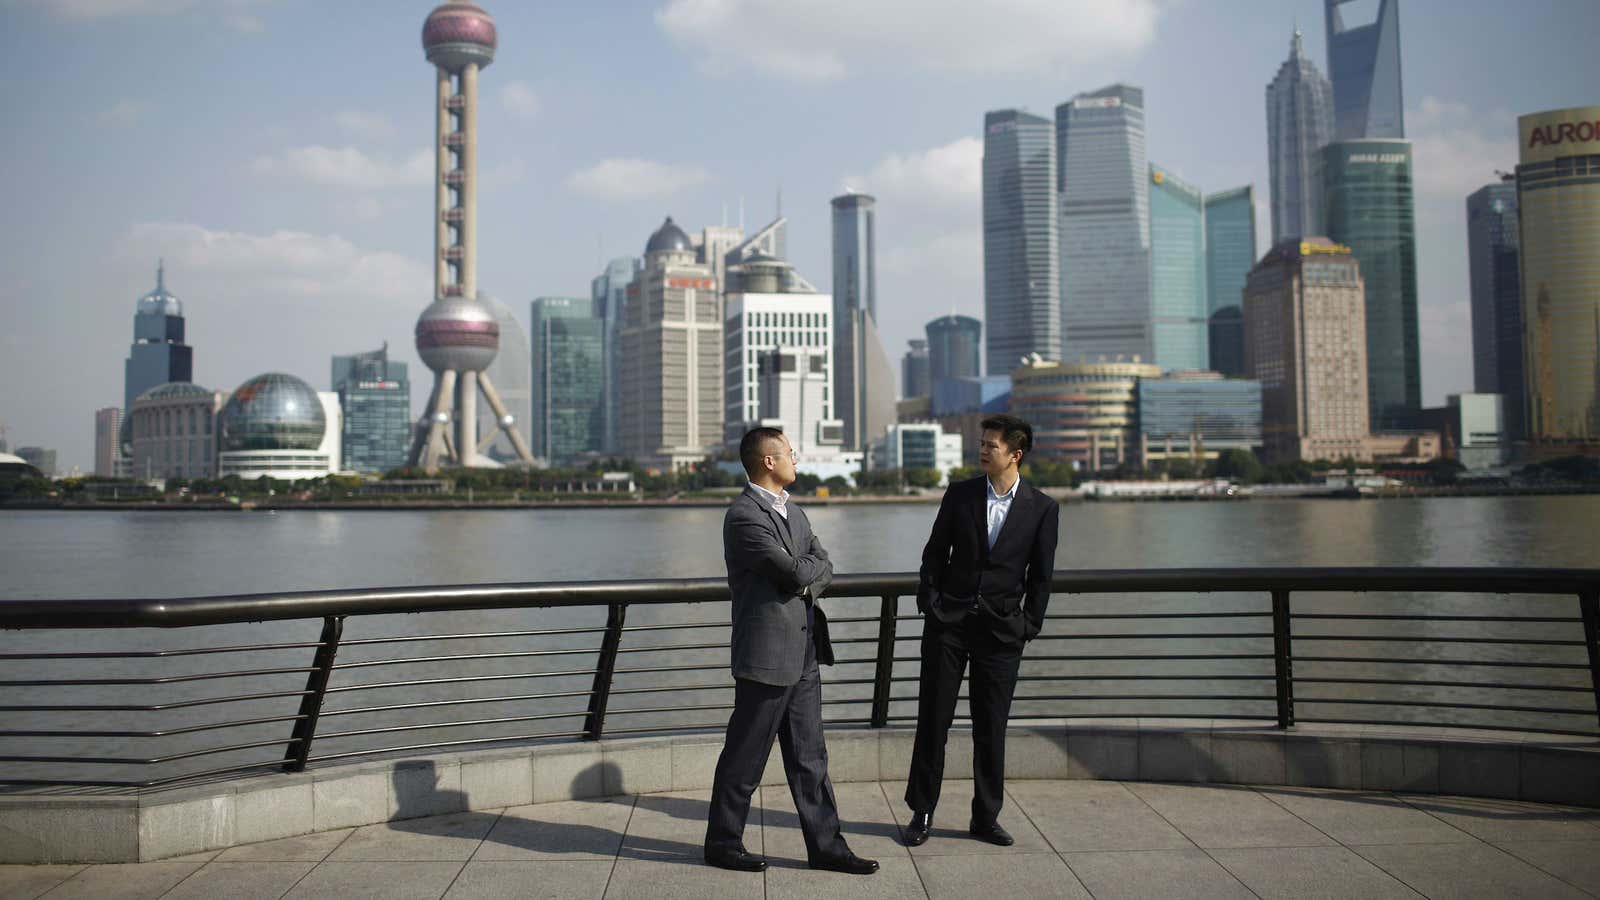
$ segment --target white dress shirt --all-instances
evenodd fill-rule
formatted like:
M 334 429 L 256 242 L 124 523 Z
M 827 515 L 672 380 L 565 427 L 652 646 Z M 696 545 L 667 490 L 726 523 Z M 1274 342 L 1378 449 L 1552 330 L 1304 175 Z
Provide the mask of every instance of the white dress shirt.
M 987 539 L 989 548 L 993 549 L 1015 497 L 1020 478 L 1018 478 L 1004 495 L 997 494 L 993 482 L 986 479 L 987 491 Z
M 781 494 L 776 494 L 758 484 L 751 481 L 750 486 L 767 499 L 773 510 L 786 520 L 788 519 L 786 505 L 790 495 L 785 489 Z

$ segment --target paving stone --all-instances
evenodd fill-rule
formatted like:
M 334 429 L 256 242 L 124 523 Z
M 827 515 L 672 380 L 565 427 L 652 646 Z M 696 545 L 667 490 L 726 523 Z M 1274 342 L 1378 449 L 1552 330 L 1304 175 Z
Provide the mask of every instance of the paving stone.
M 1416 744 L 1408 740 L 1391 740 L 1363 739 L 1362 744 L 1362 788 L 1369 790 L 1387 790 L 1433 793 L 1439 791 L 1439 755 L 1437 746 Z
M 1059 856 L 1053 853 L 1030 853 L 988 857 L 956 856 L 924 856 L 916 859 L 915 864 L 931 899 L 969 900 L 976 897 L 1025 898 L 1064 898 L 1068 900 L 1088 900 L 1091 896 Z
M 140 900 L 159 897 L 200 868 L 196 863 L 151 862 L 89 866 L 48 892 L 49 900 L 73 900 L 78 897 L 87 900 Z
M 1253 900 L 1255 895 L 1202 850 L 1154 850 L 1146 851 L 1093 852 L 1063 854 L 1063 859 L 1079 880 L 1097 900 L 1141 900 L 1158 897 L 1168 900 Z
M 924 900 L 927 895 L 917 871 L 909 857 L 902 853 L 896 857 L 880 859 L 880 870 L 869 876 L 862 876 L 812 870 L 802 861 L 785 860 L 774 861 L 765 874 L 766 900 L 868 900 L 879 898 L 914 898 Z
M 1127 788 L 1201 848 L 1318 846 L 1334 843 L 1331 839 L 1251 789 L 1240 787 L 1190 786 L 1134 783 Z
M 445 900 L 578 900 L 603 897 L 613 866 L 612 861 L 488 861 L 478 860 L 469 863 L 456 879 L 445 896 Z
M 1189 730 L 1157 730 L 1142 730 L 1139 734 L 1138 757 L 1138 778 L 1142 780 L 1174 782 L 1206 782 L 1216 780 L 1217 770 L 1212 758 L 1212 739 L 1209 732 Z
M 161 900 L 209 900 L 225 896 L 229 900 L 279 900 L 316 865 L 311 862 L 253 862 L 221 863 L 207 864 L 163 896 Z
M 314 828 L 313 812 L 314 808 L 313 783 L 310 779 L 302 778 L 295 783 L 238 793 L 234 797 L 234 842 L 240 844 L 255 843 L 308 833 Z
M 1285 735 L 1285 783 L 1292 785 L 1349 789 L 1362 789 L 1362 748 L 1359 738 L 1296 734 Z
M 81 865 L 0 865 L 0 896 L 12 900 L 33 900 L 86 868 Z
M 1496 848 L 1479 843 L 1473 844 L 1362 846 L 1352 849 L 1413 889 L 1434 900 L 1494 898 L 1525 898 L 1543 900 L 1577 899 L 1588 895 Z
M 1015 804 L 1007 803 L 999 813 L 999 823 L 1012 834 L 1016 842 L 1013 847 L 1000 847 L 972 837 L 968 833 L 974 784 L 969 780 L 953 780 L 945 779 L 938 808 L 934 813 L 932 830 L 928 842 L 911 850 L 913 855 L 959 855 L 1037 852 L 1049 850 L 1049 844 Z M 910 811 L 903 801 L 905 782 L 884 782 L 883 787 L 890 800 L 895 822 L 902 824 L 909 821 Z
M 708 814 L 710 790 L 648 794 L 637 798 L 622 846 L 621 856 L 636 859 L 691 858 L 697 860 L 701 858 Z M 760 830 L 758 815 L 753 801 L 751 820 L 747 825 L 747 835 Z
M 411 861 L 327 861 L 317 865 L 285 896 L 284 900 L 439 900 L 463 868 L 464 863 L 456 861 L 419 862 Z
M 1139 733 L 1134 730 L 1119 731 L 1111 730 L 1068 730 L 1067 747 L 1069 758 L 1069 778 L 1118 780 L 1138 778 L 1139 773 Z
M 1495 799 L 1401 795 L 1409 804 L 1481 839 L 1492 842 L 1552 840 L 1591 840 L 1600 837 L 1600 832 L 1594 823 L 1600 819 L 1600 812 Z
M 541 803 L 603 796 L 606 779 L 606 771 L 601 747 L 596 744 L 585 744 L 544 751 L 533 757 L 533 799 L 535 803 Z
M 1212 780 L 1228 783 L 1277 785 L 1285 783 L 1287 777 L 1283 735 L 1270 732 L 1240 732 L 1216 731 L 1211 734 Z
M 216 860 L 225 862 L 322 861 L 352 833 L 354 829 L 340 829 L 334 831 L 322 832 L 239 846 L 221 852 Z
M 679 898 L 686 900 L 743 900 L 761 896 L 765 886 L 764 873 L 734 872 L 709 866 L 699 859 L 648 860 L 618 859 L 612 871 L 605 895 L 608 900 L 675 900 Z
M 478 810 L 526 805 L 533 802 L 533 764 L 528 753 L 506 757 L 478 759 L 464 758 L 461 764 L 461 788 L 466 797 L 467 809 Z
M 1469 843 L 1477 840 L 1473 836 L 1450 825 L 1393 795 L 1380 792 L 1344 792 L 1313 788 L 1263 788 L 1256 789 L 1262 795 L 1343 844 Z
M 835 798 L 838 805 L 843 835 L 851 850 L 861 857 L 881 859 L 905 856 L 900 827 L 880 785 L 876 783 L 835 784 Z M 762 796 L 764 801 L 762 827 L 765 852 L 774 862 L 779 859 L 806 862 L 807 855 L 793 800 L 786 788 L 764 788 Z
M 464 812 L 447 815 L 398 821 L 358 828 L 330 854 L 329 859 L 335 861 L 372 861 L 383 860 L 406 861 L 464 861 L 471 858 L 480 844 L 496 823 L 498 816 L 492 813 Z
M 1346 847 L 1302 847 L 1298 848 L 1258 848 L 1212 850 L 1211 856 L 1263 900 L 1294 900 L 1311 897 L 1321 900 L 1383 898 L 1417 898 L 1416 892 Z
M 485 838 L 474 859 L 487 860 L 611 860 L 618 854 L 633 810 L 634 797 L 571 801 L 534 805 L 508 809 Z M 704 839 L 702 828 L 695 831 L 696 839 Z
M 1507 852 L 1580 889 L 1600 896 L 1600 841 L 1577 841 L 1504 842 L 1498 845 Z
M 1194 844 L 1121 783 L 1083 780 L 1013 784 L 1008 791 L 1015 804 L 1022 810 L 1054 849 L 1060 852 L 1171 849 L 1192 849 Z

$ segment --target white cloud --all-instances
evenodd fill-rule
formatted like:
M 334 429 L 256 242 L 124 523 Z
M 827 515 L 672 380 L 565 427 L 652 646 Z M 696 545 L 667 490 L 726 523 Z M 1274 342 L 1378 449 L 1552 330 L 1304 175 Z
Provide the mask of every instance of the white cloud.
M 527 120 L 535 118 L 540 108 L 540 98 L 532 86 L 525 81 L 512 81 L 503 85 L 499 92 L 499 99 L 504 109 L 515 117 Z
M 345 110 L 336 114 L 334 118 L 335 124 L 344 132 L 354 137 L 366 140 L 377 140 L 393 136 L 397 129 L 390 118 L 382 114 L 353 110 Z
M 671 164 L 636 158 L 608 158 L 590 167 L 576 171 L 568 176 L 565 182 L 568 188 L 578 193 L 606 200 L 618 200 L 667 196 L 680 190 L 707 182 L 712 176 L 701 166 Z
M 1504 111 L 1475 111 L 1466 105 L 1426 96 L 1419 106 L 1407 111 L 1407 129 L 1412 139 L 1417 192 L 1425 197 L 1444 198 L 1462 205 L 1467 195 L 1496 179 L 1494 170 L 1511 171 L 1517 163 L 1518 152 L 1515 140 L 1515 117 Z
M 148 109 L 146 105 L 130 101 L 123 101 L 103 110 L 96 115 L 96 121 L 103 126 L 114 127 L 125 127 L 135 124 L 144 114 Z
M 355 190 L 378 190 L 427 184 L 433 179 L 434 156 L 429 150 L 418 150 L 403 161 L 395 162 L 377 159 L 354 147 L 333 148 L 314 145 L 290 149 L 274 156 L 260 156 L 251 163 L 252 171 L 260 175 L 303 180 L 315 184 Z
M 674 39 L 701 56 L 712 70 L 746 67 L 796 81 L 822 82 L 838 79 L 865 68 L 932 70 L 971 73 L 1048 73 L 1100 63 L 1138 52 L 1150 43 L 1165 0 L 992 0 L 982 3 L 959 0 L 670 0 L 654 14 L 657 25 Z
M 864 175 L 847 177 L 844 183 L 852 189 L 872 193 L 885 202 L 900 205 L 924 207 L 928 206 L 958 209 L 976 217 L 981 203 L 982 158 L 983 142 L 975 137 L 962 137 L 950 143 L 926 150 L 904 154 L 890 154 L 882 158 Z

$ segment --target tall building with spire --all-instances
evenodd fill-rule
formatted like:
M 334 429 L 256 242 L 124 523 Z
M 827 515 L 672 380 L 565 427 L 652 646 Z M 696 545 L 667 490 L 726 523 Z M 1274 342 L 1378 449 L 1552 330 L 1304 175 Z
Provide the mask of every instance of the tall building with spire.
M 134 399 L 146 390 L 164 383 L 192 381 L 192 348 L 185 343 L 185 321 L 181 301 L 165 289 L 164 264 L 159 264 L 155 289 L 139 298 L 134 323 L 134 339 L 125 363 L 124 422 L 131 412 Z
M 1321 187 L 1315 168 L 1316 153 L 1333 138 L 1333 88 L 1304 53 L 1301 31 L 1296 27 L 1292 37 L 1290 55 L 1266 89 L 1266 104 L 1272 235 L 1273 244 L 1318 233 L 1321 213 Z
M 1328 58 L 1334 105 L 1334 139 L 1341 141 L 1360 139 L 1404 139 L 1404 128 L 1399 19 L 1399 0 L 1377 0 L 1376 16 L 1369 22 L 1347 22 L 1343 6 L 1359 0 L 1324 0 Z M 1366 2 L 1359 8 L 1371 8 L 1371 2 Z

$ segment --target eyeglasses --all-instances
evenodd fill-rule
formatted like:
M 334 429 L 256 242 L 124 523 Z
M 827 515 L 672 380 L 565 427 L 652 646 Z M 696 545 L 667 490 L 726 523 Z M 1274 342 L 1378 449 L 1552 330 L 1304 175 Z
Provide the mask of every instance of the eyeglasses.
M 798 452 L 791 449 L 787 454 L 788 458 L 793 462 L 798 462 Z M 785 454 L 766 454 L 763 458 L 771 458 L 773 459 L 780 458 Z

